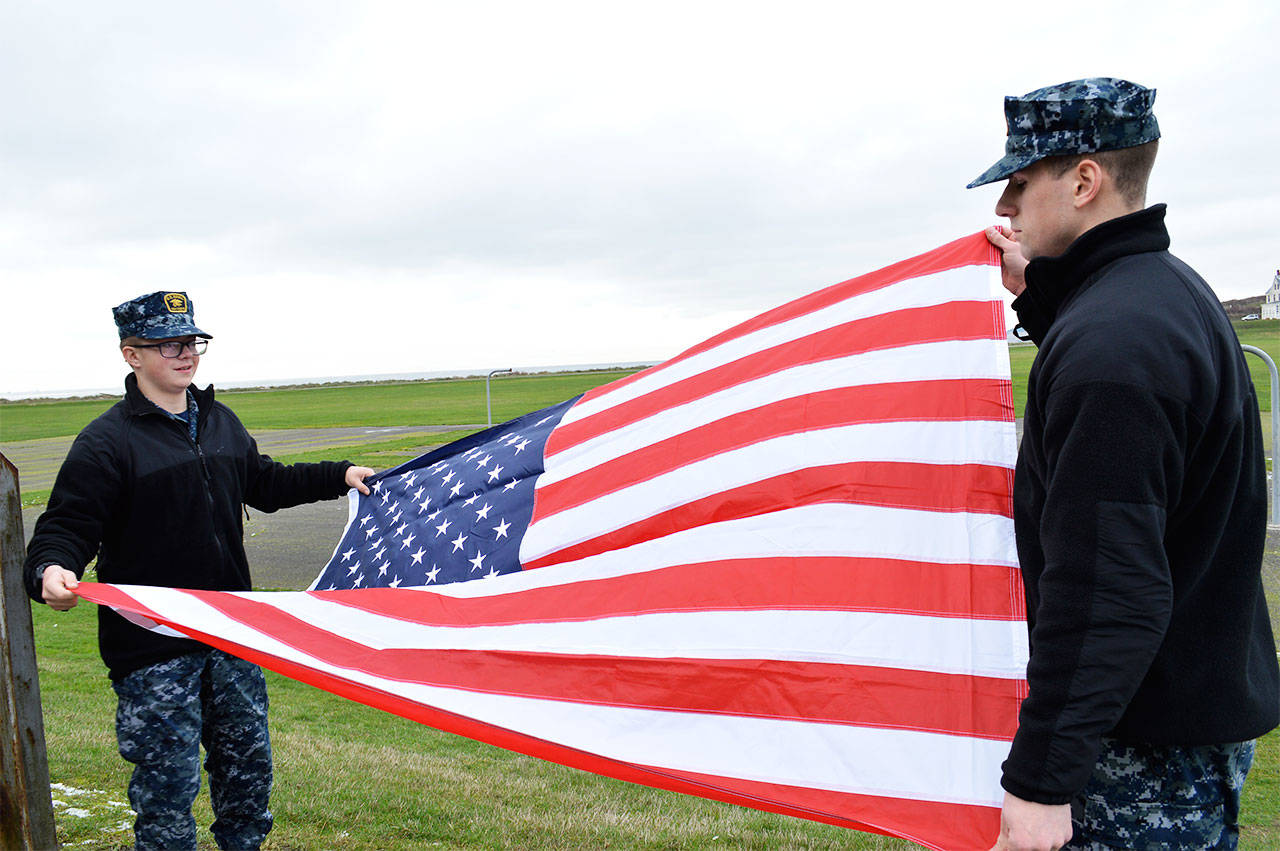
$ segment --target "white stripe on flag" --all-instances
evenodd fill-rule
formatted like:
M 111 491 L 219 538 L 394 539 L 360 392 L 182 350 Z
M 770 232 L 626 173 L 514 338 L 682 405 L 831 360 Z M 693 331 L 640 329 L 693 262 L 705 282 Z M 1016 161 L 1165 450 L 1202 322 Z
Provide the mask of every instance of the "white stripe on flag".
M 620 572 L 630 573 L 640 564 L 646 569 L 721 559 L 781 556 L 862 556 L 945 563 L 1017 564 L 1012 538 L 1012 521 L 1005 516 L 958 512 L 942 512 L 850 504 L 833 503 L 801 506 L 682 530 L 666 536 L 577 560 L 573 572 L 615 562 L 631 567 Z M 520 546 L 520 559 L 525 564 L 581 541 L 569 528 L 567 539 L 556 537 L 556 528 L 539 523 L 529 528 Z M 580 572 L 566 581 L 583 578 Z M 552 569 L 546 566 L 530 573 Z

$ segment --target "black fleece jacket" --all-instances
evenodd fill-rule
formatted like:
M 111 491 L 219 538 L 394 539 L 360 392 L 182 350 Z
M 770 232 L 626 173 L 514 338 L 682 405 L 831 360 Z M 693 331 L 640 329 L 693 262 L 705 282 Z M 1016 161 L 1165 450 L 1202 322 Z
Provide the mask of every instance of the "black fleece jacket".
M 231 410 L 214 399 L 213 388 L 191 389 L 199 408 L 197 442 L 192 444 L 186 423 L 175 420 L 141 394 L 134 375 L 126 377 L 124 398 L 80 431 L 59 471 L 46 511 L 38 518 L 28 550 L 25 572 L 29 595 L 40 602 L 39 569 L 55 563 L 81 574 L 96 554 L 100 582 L 230 591 L 251 590 L 250 572 L 243 545 L 243 505 L 266 511 L 343 495 L 347 490 L 344 479 L 349 462 L 282 465 L 259 453 L 255 442 Z M 108 607 L 99 607 L 99 649 L 113 679 L 147 665 L 200 649 L 204 646 L 188 639 L 165 637 L 133 625 Z
M 1022 798 L 1048 804 L 1066 803 L 1087 783 L 1104 735 L 1136 742 L 1190 745 L 1235 742 L 1259 736 L 1280 723 L 1280 675 L 1259 572 L 1265 535 L 1266 484 L 1257 400 L 1237 338 L 1212 291 L 1194 271 L 1169 253 L 1163 204 L 1104 223 L 1083 234 L 1059 257 L 1037 258 L 1026 268 L 1027 289 L 1013 305 L 1039 348 L 1031 373 L 1014 489 L 1017 546 L 1025 584 L 1030 635 L 1029 690 L 1002 780 L 1005 789 Z

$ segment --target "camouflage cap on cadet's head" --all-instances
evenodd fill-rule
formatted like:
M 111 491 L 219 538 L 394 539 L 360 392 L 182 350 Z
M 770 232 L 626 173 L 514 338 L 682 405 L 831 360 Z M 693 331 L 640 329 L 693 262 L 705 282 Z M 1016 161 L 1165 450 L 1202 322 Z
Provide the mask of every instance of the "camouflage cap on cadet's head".
M 195 326 L 193 304 L 184 292 L 168 292 L 160 291 L 138 297 L 112 308 L 121 341 L 129 337 L 152 340 L 192 335 L 208 338 L 213 337 Z
M 1097 152 L 1136 146 L 1157 140 L 1161 133 L 1152 110 L 1156 91 L 1125 80 L 1114 78 L 1087 78 L 1038 89 L 1020 97 L 1006 97 L 1004 106 L 1008 131 L 1005 156 L 967 186 L 971 188 L 1003 179 L 1045 157 Z

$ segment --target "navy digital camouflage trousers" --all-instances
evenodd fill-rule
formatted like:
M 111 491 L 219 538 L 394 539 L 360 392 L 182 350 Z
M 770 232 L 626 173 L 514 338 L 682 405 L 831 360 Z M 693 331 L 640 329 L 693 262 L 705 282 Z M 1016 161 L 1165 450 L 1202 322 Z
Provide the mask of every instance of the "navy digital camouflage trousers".
M 200 787 L 199 749 L 204 746 L 214 820 L 211 830 L 220 849 L 257 849 L 273 824 L 268 802 L 272 781 L 272 764 L 267 722 L 267 696 L 263 674 L 257 666 L 217 650 L 206 650 L 162 662 L 131 673 L 112 683 L 119 699 L 116 723 L 120 754 L 135 766 L 129 785 L 129 801 L 137 814 L 134 830 L 137 849 L 196 849 L 196 828 L 191 809 Z
M 1254 742 L 1204 746 L 1161 746 L 1127 743 L 1104 738 L 1102 751 L 1089 782 L 1073 806 L 1074 836 L 1066 849 L 1098 851 L 1105 849 L 1189 849 L 1233 849 L 1237 848 L 1240 795 L 1254 755 Z

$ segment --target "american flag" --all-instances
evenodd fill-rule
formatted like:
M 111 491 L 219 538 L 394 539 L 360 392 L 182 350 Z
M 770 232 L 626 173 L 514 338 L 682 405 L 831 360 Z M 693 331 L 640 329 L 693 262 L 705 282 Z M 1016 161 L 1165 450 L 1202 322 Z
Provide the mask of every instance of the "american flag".
M 1025 689 L 1026 631 L 1010 516 L 1015 433 L 997 258 L 980 233 L 884 269 L 825 289 L 752 319 L 656 367 L 452 444 L 377 476 L 371 497 L 351 496 L 349 522 L 332 558 L 308 592 L 228 593 L 82 584 L 84 596 L 208 642 L 322 688 L 449 731 L 575 767 L 657 787 L 908 839 L 933 848 L 988 848 L 996 838 L 1002 792 L 998 782 Z

